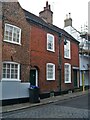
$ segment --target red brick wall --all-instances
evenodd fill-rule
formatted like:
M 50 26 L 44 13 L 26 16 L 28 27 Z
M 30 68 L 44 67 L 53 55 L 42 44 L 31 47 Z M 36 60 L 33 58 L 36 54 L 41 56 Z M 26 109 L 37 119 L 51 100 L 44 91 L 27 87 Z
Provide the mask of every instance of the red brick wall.
M 45 30 L 35 26 L 32 26 L 31 29 L 31 39 L 30 43 L 31 55 L 30 53 L 31 57 L 30 60 L 31 60 L 30 62 L 32 67 L 37 66 L 39 70 L 39 85 L 41 92 L 49 92 L 51 90 L 57 91 L 58 87 L 58 72 L 57 68 L 58 70 L 58 38 L 56 34 L 51 33 L 52 34 L 55 36 L 55 45 L 56 46 L 55 48 L 55 52 L 53 52 L 47 51 L 47 33 L 49 33 L 51 32 L 45 31 Z M 55 73 L 56 75 L 55 80 L 49 81 L 47 81 L 46 76 L 46 65 L 47 63 L 51 63 L 55 64 L 56 73 Z
M 71 59 L 65 59 L 64 56 L 64 45 L 63 41 L 61 46 L 62 54 L 62 84 L 61 82 L 62 86 L 62 90 L 73 89 L 74 87 L 74 83 L 73 72 L 73 68 L 72 67 L 79 67 L 79 47 L 77 43 L 78 42 L 73 41 L 69 39 L 70 40 L 71 48 Z M 66 83 L 68 84 L 64 83 L 64 64 L 67 63 L 71 64 L 71 79 L 71 83 Z
M 30 33 L 29 35 L 30 31 L 30 27 L 27 22 L 25 18 L 25 16 L 22 9 L 19 4 L 20 3 L 14 2 L 16 3 L 12 2 L 7 2 L 3 3 L 3 16 L 4 14 L 3 21 L 3 34 L 4 36 L 4 31 L 5 23 L 11 24 L 16 26 L 20 28 L 21 28 L 21 45 L 17 45 L 9 43 L 3 41 L 3 53 L 2 57 L 3 61 L 12 61 L 11 59 L 11 55 L 13 57 L 13 61 L 19 63 L 21 64 L 21 76 L 20 74 L 21 78 L 19 78 L 23 81 L 28 81 L 29 79 L 30 63 L 30 55 L 29 46 L 30 42 L 29 44 Z

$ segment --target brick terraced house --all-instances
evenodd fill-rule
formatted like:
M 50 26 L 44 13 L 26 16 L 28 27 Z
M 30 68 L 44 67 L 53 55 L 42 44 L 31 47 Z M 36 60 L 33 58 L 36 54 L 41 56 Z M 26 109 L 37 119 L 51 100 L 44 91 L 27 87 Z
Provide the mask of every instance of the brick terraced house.
M 3 3 L 3 15 L 2 28 L 3 32 L 2 47 L 2 77 L 1 81 L 3 84 L 3 94 L 2 98 L 4 101 L 7 100 L 11 99 L 13 102 L 13 99 L 18 100 L 25 102 L 27 99 L 28 101 L 29 94 L 29 90 L 28 92 L 29 85 L 34 85 L 39 87 L 40 89 L 40 98 L 47 97 L 49 97 L 52 92 L 56 95 L 61 94 L 61 92 L 72 90 L 79 87 L 79 72 L 77 68 L 79 68 L 79 42 L 65 31 L 57 26 L 53 25 L 53 13 L 51 10 L 50 6 L 47 1 L 46 3 L 46 7 L 44 7 L 44 10 L 39 13 L 39 17 L 21 8 L 18 2 L 12 3 Z

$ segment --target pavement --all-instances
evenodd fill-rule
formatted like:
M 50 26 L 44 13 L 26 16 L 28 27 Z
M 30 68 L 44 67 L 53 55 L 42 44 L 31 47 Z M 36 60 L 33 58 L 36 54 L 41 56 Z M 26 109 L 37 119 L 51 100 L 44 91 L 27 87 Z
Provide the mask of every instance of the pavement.
M 75 98 L 73 97 L 77 97 L 90 93 L 90 89 L 88 90 L 87 90 L 83 92 L 84 91 L 70 93 L 62 95 L 49 97 L 49 98 L 42 99 L 41 98 L 40 103 L 29 103 L 31 102 L 16 104 L 12 105 L 2 106 L 2 112 L 9 112 L 22 109 L 33 107 L 37 106 L 42 105 L 53 103 L 57 101 L 60 101 Z

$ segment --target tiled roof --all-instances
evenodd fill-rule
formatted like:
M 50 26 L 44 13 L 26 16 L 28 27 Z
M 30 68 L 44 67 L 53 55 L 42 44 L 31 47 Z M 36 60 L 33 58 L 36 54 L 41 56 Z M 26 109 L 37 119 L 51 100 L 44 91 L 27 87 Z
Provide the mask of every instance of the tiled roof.
M 31 22 L 34 22 L 35 24 L 43 26 L 49 29 L 58 33 L 58 34 L 62 34 L 64 36 L 68 38 L 70 38 L 77 42 L 78 42 L 78 41 L 65 31 L 65 30 L 58 27 L 52 24 L 49 24 L 47 23 L 39 17 L 29 12 L 24 9 L 23 9 L 27 20 Z

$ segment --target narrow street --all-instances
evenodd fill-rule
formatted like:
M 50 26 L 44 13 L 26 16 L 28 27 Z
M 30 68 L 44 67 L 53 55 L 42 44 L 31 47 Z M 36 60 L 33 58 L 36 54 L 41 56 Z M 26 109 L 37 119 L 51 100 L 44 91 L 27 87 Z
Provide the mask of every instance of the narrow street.
M 25 109 L 15 111 L 6 113 L 3 113 L 3 118 L 9 118 L 7 119 L 3 119 L 5 120 L 9 120 L 11 118 L 16 118 L 13 120 L 17 120 L 17 118 L 49 118 L 47 119 L 52 118 L 61 118 L 60 120 L 63 118 L 81 118 L 86 119 L 84 118 L 89 118 L 90 113 L 90 109 L 89 104 L 90 93 L 86 95 L 84 95 L 77 97 L 70 99 L 72 98 L 65 100 L 56 102 L 44 105 L 33 107 Z

